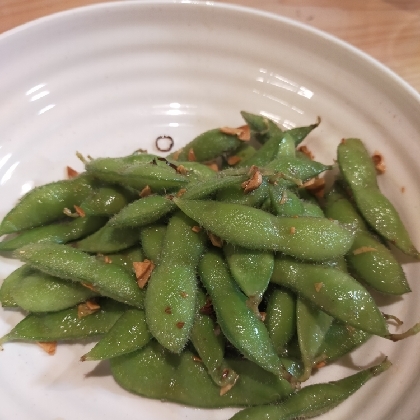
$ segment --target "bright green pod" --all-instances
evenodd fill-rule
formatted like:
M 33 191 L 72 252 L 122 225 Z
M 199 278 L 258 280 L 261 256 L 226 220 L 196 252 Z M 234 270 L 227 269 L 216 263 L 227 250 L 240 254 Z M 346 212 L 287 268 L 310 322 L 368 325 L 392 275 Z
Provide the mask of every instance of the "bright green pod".
M 20 259 L 41 271 L 63 279 L 83 283 L 91 287 L 101 295 L 110 297 L 116 300 L 143 309 L 144 291 L 138 287 L 134 273 L 130 273 L 124 268 L 114 264 L 107 264 L 79 250 L 65 245 L 51 244 L 31 244 L 20 249 L 17 253 Z
M 269 139 L 269 134 L 273 131 L 281 131 L 280 127 L 273 121 L 262 115 L 257 114 L 253 114 L 245 111 L 241 111 L 241 115 L 249 127 L 251 133 L 251 137 L 263 144 Z
M 110 217 L 117 213 L 128 204 L 136 198 L 137 198 L 134 192 L 119 186 L 113 186 L 101 185 L 96 188 L 94 188 L 90 195 L 85 200 L 81 202 L 79 206 L 87 216 L 105 216 Z
M 243 187 L 239 184 L 233 185 L 219 190 L 216 195 L 216 200 L 225 202 L 239 204 L 254 207 L 258 207 L 268 198 L 269 194 L 269 184 L 268 180 L 264 177 L 262 182 L 260 186 L 252 191 L 245 193 Z M 187 198 L 184 194 L 183 198 Z
M 135 351 L 140 349 L 147 345 L 151 338 L 151 335 L 148 330 L 145 318 L 144 311 L 135 308 L 127 309 L 115 323 L 90 351 L 81 357 L 81 361 L 105 360 Z
M 387 359 L 381 363 L 375 366 L 359 372 L 338 381 L 307 386 L 278 404 L 268 405 L 263 405 L 247 408 L 234 415 L 230 420 L 292 420 L 298 418 L 306 418 L 315 417 L 325 413 L 337 406 L 349 397 L 359 389 L 370 379 L 387 370 L 392 364 Z
M 352 138 L 343 140 L 338 147 L 337 153 L 338 163 L 342 174 L 350 190 L 357 207 L 371 228 L 377 232 L 381 237 L 390 242 L 406 254 L 415 258 L 420 258 L 420 255 L 411 240 L 408 232 L 395 208 L 386 196 L 384 196 L 379 189 L 377 183 L 375 167 L 371 159 L 367 150 L 361 140 Z
M 13 297 L 12 292 L 16 284 L 17 284 L 23 279 L 27 276 L 37 271 L 28 265 L 25 264 L 15 270 L 4 279 L 0 287 L 0 302 L 3 307 L 16 307 L 18 306 Z
M 296 296 L 288 290 L 278 287 L 270 289 L 267 295 L 266 314 L 264 322 L 267 328 L 271 340 L 277 353 L 281 355 L 288 343 L 296 332 Z
M 212 301 L 218 322 L 224 335 L 245 357 L 269 372 L 282 376 L 286 373 L 281 361 L 277 355 L 269 337 L 267 329 L 263 323 L 247 305 L 247 297 L 240 290 L 230 273 L 227 264 L 224 260 L 222 255 L 215 251 L 208 251 L 202 258 L 199 265 L 200 278 Z
M 353 233 L 342 227 L 336 222 L 323 218 L 299 217 L 276 217 L 261 210 L 246 206 L 215 201 L 189 200 L 174 198 L 173 200 L 180 209 L 200 225 L 229 243 L 251 249 L 278 251 L 300 258 L 317 261 L 331 259 L 346 253 L 352 244 L 353 238 Z
M 261 301 L 262 297 L 268 286 L 272 273 L 274 265 L 274 256 L 273 252 L 268 251 L 252 250 L 227 243 L 223 247 L 223 251 L 231 273 L 233 277 L 241 289 L 249 298 L 257 313 L 258 305 Z
M 222 333 L 216 334 L 216 323 L 208 312 L 209 308 L 206 304 L 208 303 L 204 292 L 198 288 L 197 299 L 197 311 L 194 323 L 191 332 L 190 339 L 201 360 L 215 384 L 222 388 L 220 393 L 226 393 L 233 387 L 238 379 L 238 375 L 228 364 L 224 357 L 225 349 L 225 339 Z
M 383 317 L 373 298 L 359 282 L 343 271 L 327 265 L 318 265 L 299 261 L 283 256 L 277 256 L 275 260 L 273 274 L 271 281 L 294 291 L 300 296 L 331 316 L 347 324 L 372 334 L 384 337 L 389 334 Z
M 270 185 L 269 195 L 271 202 L 271 208 L 274 214 L 278 216 L 287 216 L 287 217 L 304 215 L 304 205 L 302 200 L 298 196 L 298 195 L 291 190 L 283 183 L 279 183 L 276 185 Z
M 240 146 L 243 142 L 235 135 L 225 134 L 218 128 L 207 131 L 199 135 L 183 147 L 179 153 L 175 152 L 169 155 L 168 158 L 172 159 L 176 153 L 178 154 L 177 159 L 179 161 L 185 161 L 189 160 L 189 156 L 190 150 L 192 150 L 196 161 L 201 162 L 211 161 L 212 160 L 227 152 L 234 150 Z
M 58 278 L 36 270 L 30 273 L 15 284 L 11 292 L 14 300 L 19 307 L 28 312 L 51 312 L 58 311 L 72 307 L 97 295 L 98 294 L 80 284 L 67 281 Z
M 178 166 L 182 166 L 187 172 L 186 174 L 190 182 L 197 180 L 202 180 L 210 178 L 214 178 L 217 176 L 217 172 L 210 168 L 206 165 L 202 163 L 193 161 L 171 161 L 174 165 Z M 177 170 L 180 171 L 180 169 Z
M 73 246 L 84 252 L 93 253 L 102 253 L 106 254 L 113 253 L 132 247 L 139 243 L 139 233 L 138 229 L 130 227 L 121 227 L 114 226 L 108 223 L 92 234 L 83 239 L 74 243 Z
M 63 212 L 64 208 L 73 208 L 74 205 L 78 205 L 88 196 L 92 189 L 89 177 L 83 175 L 74 178 L 50 183 L 34 188 L 23 196 L 12 210 L 5 216 L 0 225 L 0 236 L 5 234 L 12 233 L 40 226 L 64 218 Z
M 107 332 L 115 323 L 128 307 L 118 302 L 108 299 L 102 299 L 99 301 L 100 309 L 92 314 L 84 317 L 79 317 L 77 307 L 70 308 L 56 312 L 42 313 L 32 313 L 28 315 L 21 321 L 6 335 L 0 339 L 0 343 L 3 343 L 16 340 L 35 341 L 52 341 L 75 340 L 101 335 Z
M 48 242 L 62 244 L 80 239 L 95 232 L 102 227 L 106 223 L 107 219 L 103 217 L 88 216 L 84 217 L 79 217 L 60 223 L 37 227 L 24 231 L 18 235 L 0 242 L 0 251 L 13 251 L 26 245 L 32 243 L 39 243 Z
M 131 392 L 150 398 L 174 402 L 184 405 L 205 408 L 216 408 L 236 406 L 246 406 L 260 404 L 267 404 L 282 399 L 291 394 L 292 388 L 288 382 L 260 368 L 253 363 L 246 360 L 239 360 L 227 359 L 228 364 L 239 374 L 239 379 L 234 387 L 224 395 L 220 396 L 220 387 L 213 382 L 204 364 L 197 361 L 193 353 L 187 350 L 178 355 L 168 351 L 153 340 L 141 350 L 110 359 L 111 372 L 117 383 L 123 388 Z
M 333 318 L 321 310 L 299 297 L 297 300 L 296 311 L 297 336 L 298 340 L 301 357 L 304 367 L 304 373 L 297 379 L 301 382 L 308 380 L 311 376 L 315 358 L 320 347 L 321 346 L 333 320 Z
M 151 333 L 164 347 L 175 353 L 180 353 L 187 343 L 194 320 L 196 307 L 197 280 L 196 275 L 198 262 L 203 252 L 206 239 L 205 232 L 194 232 L 192 228 L 196 225 L 194 221 L 179 211 L 171 217 L 167 228 L 159 264 L 153 271 L 147 286 L 145 305 L 146 319 Z
M 321 122 L 321 120 L 318 116 L 317 122 L 309 125 L 307 126 L 301 126 L 295 127 L 286 131 L 294 140 L 295 146 L 298 146 L 314 129 L 318 127 Z
M 349 265 L 357 278 L 377 290 L 383 293 L 399 295 L 410 292 L 410 288 L 403 270 L 400 264 L 389 249 L 370 233 L 365 223 L 352 203 L 336 188 L 327 195 L 325 206 L 325 213 L 327 217 L 335 219 L 343 223 L 352 224 L 355 228 L 356 232 L 354 241 L 346 257 Z
M 156 264 L 160 263 L 159 262 L 164 240 L 166 234 L 167 226 L 163 224 L 153 224 L 148 226 L 141 228 L 140 233 L 140 241 L 146 258 L 152 261 Z
M 366 342 L 371 336 L 369 333 L 363 331 L 342 323 L 336 320 L 334 320 L 328 330 L 324 340 L 318 350 L 317 355 L 317 360 L 327 363 L 332 362 L 346 355 Z

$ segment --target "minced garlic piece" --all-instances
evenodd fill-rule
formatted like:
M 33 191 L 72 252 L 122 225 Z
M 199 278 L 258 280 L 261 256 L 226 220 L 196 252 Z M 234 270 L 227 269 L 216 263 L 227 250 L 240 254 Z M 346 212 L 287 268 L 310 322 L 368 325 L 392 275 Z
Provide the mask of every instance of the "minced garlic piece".
M 133 266 L 135 273 L 137 281 L 138 286 L 142 289 L 144 288 L 151 275 L 152 272 L 155 267 L 155 265 L 151 260 L 145 259 L 144 261 L 140 262 L 133 262 Z

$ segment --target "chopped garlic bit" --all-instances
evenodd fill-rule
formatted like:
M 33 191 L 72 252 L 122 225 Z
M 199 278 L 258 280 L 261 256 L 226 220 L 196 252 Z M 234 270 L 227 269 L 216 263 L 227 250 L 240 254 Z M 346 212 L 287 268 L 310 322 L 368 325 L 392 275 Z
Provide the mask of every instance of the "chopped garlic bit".
M 325 179 L 323 178 L 315 177 L 317 178 L 313 178 L 302 184 L 302 187 L 306 188 L 307 190 L 316 196 L 316 197 L 321 198 L 324 196 L 325 188 Z
M 46 353 L 50 355 L 54 355 L 56 351 L 57 346 L 57 342 L 55 341 L 51 341 L 53 342 L 37 342 L 37 343 Z
M 97 291 L 94 287 L 93 285 L 87 283 L 81 282 L 82 285 L 87 288 L 95 292 Z
M 79 319 L 87 316 L 92 314 L 96 312 L 100 309 L 100 305 L 98 304 L 93 300 L 87 300 L 87 301 L 78 305 L 78 317 Z
M 357 255 L 368 252 L 372 252 L 377 251 L 377 249 L 372 247 L 364 246 L 361 247 L 354 250 L 353 251 L 353 255 Z
M 184 165 L 178 165 L 176 168 L 176 172 L 182 175 L 187 175 L 188 172 Z
M 237 136 L 239 140 L 244 141 L 250 141 L 251 135 L 250 129 L 248 125 L 243 125 L 245 126 L 237 127 L 238 128 L 224 127 L 220 128 L 220 131 L 225 134 L 228 134 Z
M 147 197 L 148 196 L 152 194 L 152 193 L 151 189 L 149 185 L 146 185 L 141 191 L 139 194 L 141 198 Z
M 74 205 L 74 208 L 77 214 L 81 217 L 85 217 L 86 215 L 86 214 L 82 208 L 76 205 Z
M 214 234 L 210 232 L 207 233 L 211 243 L 213 244 L 211 245 L 221 248 L 223 247 L 223 242 L 221 238 Z
M 300 151 L 301 152 L 312 160 L 314 160 L 314 156 L 312 152 L 310 151 L 306 145 L 301 145 L 303 146 L 298 147 L 298 151 Z
M 324 285 L 324 283 L 323 282 L 319 282 L 314 284 L 316 292 L 319 292 L 321 290 Z
M 292 226 L 290 229 L 290 233 L 293 234 L 297 233 L 296 232 L 296 228 Z
M 233 166 L 237 164 L 241 161 L 241 158 L 239 156 L 235 155 L 234 155 L 227 158 L 227 163 L 231 166 Z
M 216 172 L 220 171 L 219 170 L 218 164 L 215 162 L 209 162 L 204 164 L 206 165 L 206 166 Z
M 191 161 L 195 161 L 197 160 L 195 154 L 194 150 L 191 147 L 188 152 L 187 160 L 191 162 Z
M 187 191 L 184 187 L 183 189 L 181 189 L 176 193 L 176 197 L 180 197 Z
M 199 226 L 193 226 L 192 229 L 193 232 L 198 233 L 203 229 Z
M 261 172 L 256 168 L 250 178 L 242 183 L 241 186 L 244 191 L 244 193 L 248 193 L 256 189 L 262 184 L 262 180 L 263 180 Z
M 378 174 L 383 174 L 386 170 L 386 165 L 385 165 L 383 156 L 380 152 L 376 151 L 375 151 L 371 157 L 373 162 L 375 166 L 375 168 Z
M 144 261 L 140 262 L 133 262 L 133 266 L 137 281 L 138 286 L 142 289 L 144 288 L 150 277 L 152 272 L 155 267 L 155 265 L 151 260 L 145 259 Z
M 67 177 L 69 179 L 74 178 L 79 175 L 79 172 L 75 170 L 69 166 L 66 167 Z

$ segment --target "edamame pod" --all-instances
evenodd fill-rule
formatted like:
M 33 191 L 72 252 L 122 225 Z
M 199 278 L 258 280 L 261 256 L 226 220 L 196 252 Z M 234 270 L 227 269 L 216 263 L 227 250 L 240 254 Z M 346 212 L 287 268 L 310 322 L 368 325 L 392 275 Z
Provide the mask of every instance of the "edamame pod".
M 338 147 L 337 152 L 337 157 L 340 169 L 347 184 L 351 190 L 353 198 L 359 210 L 370 226 L 382 237 L 393 244 L 406 254 L 419 259 L 420 255 L 411 240 L 408 233 L 392 203 L 382 194 L 377 185 L 375 167 L 366 149 L 361 140 L 353 138 L 343 140 Z
M 84 283 L 90 286 L 101 295 L 110 297 L 119 301 L 143 309 L 144 291 L 138 287 L 134 273 L 130 273 L 125 269 L 117 265 L 105 263 L 77 249 L 65 245 L 51 244 L 31 244 L 22 248 L 17 252 L 20 259 L 41 271 L 60 278 L 74 281 Z
M 26 264 L 25 264 L 15 270 L 4 279 L 1 285 L 0 290 L 0 302 L 3 307 L 16 307 L 18 306 L 15 300 L 14 300 L 12 292 L 15 285 L 19 283 L 22 279 L 36 271 L 35 269 Z
M 389 369 L 391 363 L 386 360 L 380 364 L 352 375 L 340 380 L 323 384 L 316 384 L 305 387 L 282 402 L 278 404 L 268 405 L 248 408 L 241 411 L 234 415 L 230 420 L 292 420 L 298 418 L 305 418 L 314 417 L 327 412 L 338 405 L 355 392 L 370 379 Z
M 264 324 L 247 305 L 247 298 L 239 289 L 229 272 L 229 268 L 221 255 L 215 251 L 208 251 L 202 258 L 199 265 L 199 272 L 201 280 L 211 298 L 218 322 L 226 338 L 247 358 L 269 372 L 282 376 L 287 376 L 285 369 L 275 351 Z
M 178 355 L 166 350 L 153 340 L 141 350 L 110 359 L 111 372 L 118 384 L 129 391 L 150 398 L 175 402 L 196 407 L 209 408 L 217 408 L 233 406 L 245 406 L 270 403 L 282 399 L 291 394 L 292 388 L 288 382 L 260 368 L 253 363 L 246 360 L 239 360 L 229 359 L 228 363 L 239 374 L 240 378 L 232 389 L 221 397 L 220 392 L 220 387 L 212 381 L 203 363 L 196 361 L 194 354 L 187 350 Z
M 144 311 L 134 308 L 130 308 L 124 312 L 94 347 L 86 354 L 81 357 L 81 361 L 103 360 L 129 353 L 142 348 L 150 341 L 151 337 L 145 319 Z
M 90 179 L 84 174 L 74 178 L 46 184 L 35 188 L 23 196 L 16 205 L 3 219 L 0 225 L 0 235 L 16 232 L 40 226 L 57 220 L 64 217 L 63 212 L 64 208 L 72 208 L 85 199 L 92 189 Z
M 323 218 L 297 217 L 276 217 L 261 210 L 242 205 L 211 201 L 186 200 L 178 198 L 172 199 L 181 210 L 203 227 L 229 243 L 252 249 L 279 251 L 299 258 L 311 260 L 322 260 L 331 259 L 346 253 L 352 244 L 353 238 L 353 233 L 342 227 L 337 223 Z
M 140 241 L 146 258 L 152 261 L 156 264 L 159 263 L 164 240 L 166 234 L 167 226 L 163 224 L 155 224 L 143 227 L 140 231 Z
M 273 274 L 271 281 L 275 283 L 294 290 L 298 295 L 311 302 L 323 311 L 337 319 L 356 328 L 360 329 L 372 334 L 384 337 L 388 335 L 387 327 L 384 319 L 374 300 L 364 287 L 346 273 L 333 267 L 302 262 L 283 256 L 277 256 L 275 260 Z
M 205 233 L 192 231 L 196 223 L 178 210 L 171 218 L 168 225 L 160 258 L 160 263 L 151 274 L 146 293 L 145 304 L 146 320 L 151 333 L 164 347 L 175 353 L 180 353 L 187 343 L 194 320 L 196 307 L 196 299 L 197 283 L 196 274 L 198 262 L 203 252 L 206 239 Z
M 144 260 L 144 255 L 143 251 L 141 247 L 136 246 L 122 251 L 118 253 L 105 255 L 101 254 L 96 255 L 97 259 L 104 262 L 108 264 L 115 264 L 124 268 L 131 273 L 134 271 L 133 264 L 135 262 L 140 262 Z
M 7 335 L 0 339 L 0 343 L 3 343 L 15 340 L 36 341 L 50 341 L 73 340 L 82 339 L 87 337 L 100 335 L 106 333 L 115 323 L 119 317 L 123 314 L 127 307 L 121 303 L 108 299 L 99 300 L 100 310 L 90 315 L 80 318 L 78 315 L 78 308 L 76 307 L 56 312 L 42 313 L 32 313 L 28 315 L 11 330 Z

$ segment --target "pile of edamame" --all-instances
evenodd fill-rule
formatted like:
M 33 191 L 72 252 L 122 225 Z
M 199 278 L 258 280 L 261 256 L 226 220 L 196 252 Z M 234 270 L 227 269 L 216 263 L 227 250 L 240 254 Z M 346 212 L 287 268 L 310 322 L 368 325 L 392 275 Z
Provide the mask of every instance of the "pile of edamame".
M 340 141 L 337 151 L 337 165 L 325 165 L 312 159 L 299 145 L 320 122 L 284 131 L 264 116 L 241 112 L 246 124 L 238 128 L 223 127 L 209 130 L 165 158 L 142 151 L 118 158 L 83 159 L 86 170 L 67 179 L 37 187 L 22 197 L 0 224 L 0 253 L 25 263 L 4 280 L 0 289 L 1 306 L 20 309 L 27 315 L 0 342 L 20 340 L 47 343 L 96 338 L 98 343 L 80 359 L 86 361 L 109 359 L 112 375 L 123 388 L 143 396 L 204 408 L 245 407 L 231 419 L 286 419 L 314 417 L 328 411 L 350 396 L 370 378 L 390 368 L 389 360 L 335 382 L 305 386 L 313 372 L 349 353 L 375 335 L 396 341 L 419 332 L 418 324 L 402 334 L 390 334 L 386 321 L 369 290 L 397 296 L 411 291 L 402 268 L 390 249 L 389 243 L 416 260 L 420 257 L 391 202 L 378 189 L 376 168 L 362 141 L 351 138 Z M 333 179 L 332 185 L 326 192 L 323 179 Z

